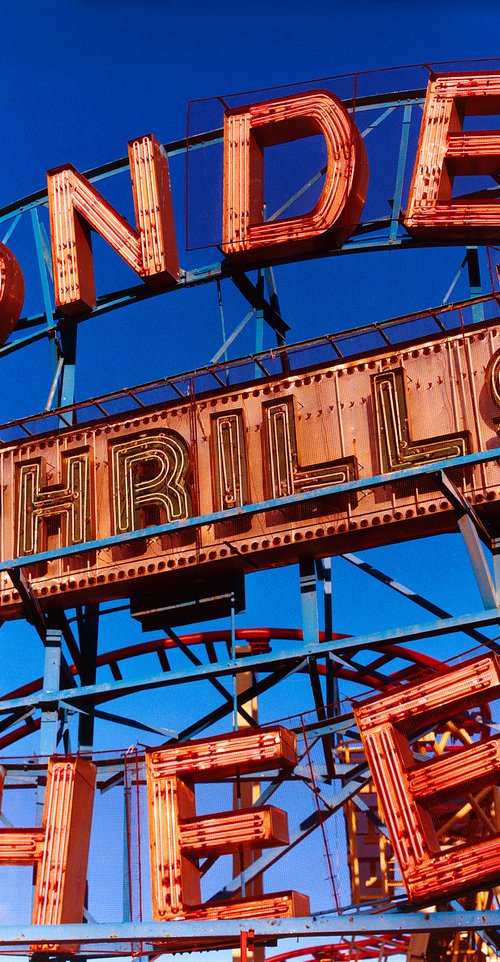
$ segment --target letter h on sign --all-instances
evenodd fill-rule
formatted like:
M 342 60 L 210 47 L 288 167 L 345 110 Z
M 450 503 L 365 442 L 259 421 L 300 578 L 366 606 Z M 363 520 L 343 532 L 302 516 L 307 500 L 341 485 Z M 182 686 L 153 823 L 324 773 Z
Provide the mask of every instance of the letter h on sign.
M 492 836 L 470 845 L 464 844 L 442 852 L 431 815 L 433 802 L 438 805 L 445 792 L 456 794 L 459 786 L 469 792 L 497 783 L 500 776 L 500 737 L 492 738 L 424 764 L 416 764 L 408 739 L 433 725 L 500 696 L 499 662 L 493 657 L 484 657 L 464 664 L 455 670 L 356 707 L 354 711 L 368 762 L 406 889 L 411 900 L 427 901 L 500 879 L 500 837 Z
M 195 810 L 195 782 L 218 782 L 223 778 L 272 770 L 292 770 L 297 760 L 294 735 L 281 727 L 249 734 L 245 732 L 177 745 L 165 750 L 153 750 L 146 753 L 153 917 L 157 921 L 177 919 L 220 919 L 283 917 L 309 914 L 309 901 L 306 896 L 290 891 L 228 901 L 202 903 L 198 858 L 237 852 L 244 849 L 270 847 L 288 843 L 287 814 L 271 805 L 198 817 Z

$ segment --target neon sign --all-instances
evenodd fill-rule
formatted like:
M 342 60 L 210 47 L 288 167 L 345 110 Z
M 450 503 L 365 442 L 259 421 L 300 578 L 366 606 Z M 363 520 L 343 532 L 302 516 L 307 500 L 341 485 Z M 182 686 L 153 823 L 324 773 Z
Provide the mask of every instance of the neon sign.
M 362 212 L 368 185 L 368 164 L 361 134 L 341 101 L 328 91 L 318 90 L 226 110 L 224 126 L 224 161 L 222 247 L 227 258 L 238 263 L 269 263 L 278 259 L 340 248 L 354 231 Z M 129 141 L 130 168 L 136 223 L 134 229 L 73 166 L 66 165 L 47 172 L 55 295 L 57 307 L 66 315 L 83 314 L 96 306 L 90 233 L 94 229 L 145 282 L 165 290 L 179 285 L 180 274 L 167 158 L 159 141 L 151 134 Z M 404 225 L 409 233 L 433 239 L 498 239 L 498 199 L 485 197 L 454 200 L 451 193 L 456 175 L 496 174 L 500 152 L 500 133 L 493 131 L 466 131 L 463 126 L 466 115 L 487 116 L 500 110 L 500 72 L 447 74 L 430 79 Z M 306 137 L 318 133 L 324 138 L 327 152 L 324 187 L 314 209 L 303 215 L 265 222 L 263 215 L 264 148 Z M 0 248 L 0 338 L 3 343 L 15 326 L 22 308 L 23 290 L 22 272 L 13 254 L 3 244 Z
M 271 805 L 201 816 L 195 812 L 195 782 L 219 782 L 224 778 L 272 771 L 291 772 L 297 763 L 296 739 L 293 733 L 279 726 L 250 733 L 238 732 L 147 751 L 146 762 L 152 903 L 152 920 L 269 918 L 310 915 L 309 898 L 295 891 L 275 892 L 263 895 L 202 903 L 198 860 L 211 856 L 289 844 L 287 813 Z M 8 865 L 35 865 L 33 924 L 81 923 L 83 917 L 96 768 L 90 761 L 73 757 L 56 756 L 49 761 L 43 823 L 39 828 L 0 828 L 0 863 Z
M 500 871 L 500 841 L 497 835 L 447 850 L 441 847 L 432 817 L 433 808 L 446 791 L 456 793 L 461 787 L 470 792 L 476 787 L 496 784 L 500 770 L 500 742 L 498 737 L 488 738 L 474 746 L 419 766 L 416 762 L 408 739 L 419 729 L 437 724 L 444 719 L 498 697 L 500 690 L 500 679 L 497 660 L 490 656 L 469 662 L 447 673 L 381 698 L 372 699 L 354 710 L 367 759 L 408 895 L 411 900 L 429 902 L 468 888 L 475 888 L 498 879 Z
M 434 478 L 420 485 L 416 479 L 394 488 L 389 477 L 402 469 L 451 460 L 497 446 L 500 427 L 500 329 L 491 321 L 458 332 L 439 335 L 394 348 L 222 389 L 59 431 L 0 446 L 0 529 L 4 562 L 20 558 L 35 595 L 50 606 L 74 604 L 78 599 L 132 597 L 140 603 L 149 581 L 160 586 L 165 577 L 188 584 L 194 570 L 210 579 L 225 573 L 293 563 L 312 547 L 320 555 L 344 551 L 346 540 L 360 548 L 455 529 L 455 513 Z M 500 512 L 500 465 L 495 461 L 460 474 L 457 480 L 460 491 L 495 524 Z M 21 600 L 5 571 L 0 574 L 0 610 L 3 618 L 21 615 Z M 383 487 L 321 496 L 326 489 L 381 475 L 388 478 Z M 299 506 L 293 499 L 317 493 L 317 497 Z M 165 533 L 154 532 L 158 525 L 171 525 Z M 141 538 L 127 539 L 128 534 L 141 531 Z M 238 514 L 239 510 L 254 505 L 254 511 Z M 57 554 L 69 546 L 68 558 Z

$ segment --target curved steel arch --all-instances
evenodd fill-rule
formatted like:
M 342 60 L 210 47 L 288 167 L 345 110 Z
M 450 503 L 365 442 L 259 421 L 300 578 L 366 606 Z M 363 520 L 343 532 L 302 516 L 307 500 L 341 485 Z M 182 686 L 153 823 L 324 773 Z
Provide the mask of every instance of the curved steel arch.
M 235 643 L 248 643 L 256 660 L 249 659 L 249 666 L 258 669 L 261 665 L 258 660 L 259 654 L 264 655 L 270 641 L 303 642 L 303 633 L 298 630 L 262 629 L 200 633 L 131 645 L 96 657 L 92 649 L 92 632 L 84 625 L 81 635 L 81 651 L 72 637 L 66 621 L 60 629 L 70 651 L 73 642 L 83 663 L 80 681 L 95 706 L 111 701 L 124 691 L 140 690 L 141 680 L 135 678 L 133 686 L 119 685 L 122 662 L 151 653 L 159 657 L 162 674 L 168 674 L 163 658 L 166 652 L 182 645 L 193 662 L 192 647 L 205 645 L 209 662 L 207 667 L 196 656 L 190 674 L 201 676 L 205 667 L 208 674 L 219 682 L 226 676 L 232 678 L 245 671 L 243 658 L 239 668 L 220 659 L 221 673 L 217 675 L 218 659 L 213 657 L 213 645 L 221 643 L 231 649 Z M 426 242 L 408 237 L 401 224 L 400 205 L 408 159 L 403 136 L 411 111 L 422 104 L 425 90 L 405 90 L 390 94 L 356 99 L 356 116 L 366 116 L 369 121 L 362 132 L 366 138 L 390 117 L 401 114 L 400 142 L 395 174 L 393 209 L 390 213 L 362 221 L 342 249 L 321 256 L 332 256 L 428 246 Z M 293 671 L 308 671 L 318 720 L 315 724 L 317 737 L 330 736 L 343 727 L 327 716 L 327 701 L 318 695 L 318 677 L 325 674 L 328 689 L 334 677 L 342 677 L 377 690 L 387 678 L 385 672 L 392 659 L 407 660 L 410 664 L 430 669 L 436 668 L 436 661 L 419 653 L 405 650 L 396 631 L 391 634 L 392 641 L 380 641 L 369 648 L 369 661 L 363 665 L 350 661 L 349 651 L 339 648 L 331 655 L 337 655 L 341 665 L 323 664 L 321 660 L 326 657 L 320 648 L 317 654 L 303 648 L 289 666 L 280 669 L 269 657 L 265 667 L 274 669 L 273 685 L 285 682 Z M 0 220 L 7 228 L 4 240 L 8 241 L 23 217 L 30 216 L 37 254 L 37 261 L 44 300 L 43 308 L 31 316 L 22 318 L 17 327 L 26 334 L 0 348 L 0 358 L 40 340 L 62 332 L 66 320 L 61 313 L 53 310 L 46 271 L 47 248 L 48 242 L 38 216 L 39 210 L 46 205 L 46 191 L 39 191 L 0 209 Z M 469 323 L 478 309 L 498 313 L 498 292 L 493 288 L 491 293 L 432 310 L 393 319 L 382 324 L 368 325 L 321 340 L 335 356 L 342 357 L 346 342 L 355 355 L 353 344 L 356 337 L 377 335 L 384 343 L 393 344 L 391 330 L 399 325 L 416 324 L 427 321 L 446 330 L 453 311 L 456 326 Z M 16 703 L 3 708 L 6 714 L 0 729 L 0 748 L 5 749 L 38 727 L 41 719 L 31 717 L 21 722 L 22 711 L 30 711 L 35 705 L 48 715 L 50 698 L 44 688 L 43 679 L 38 679 L 5 695 L 2 702 Z M 186 289 L 227 279 L 232 280 L 254 308 L 267 312 L 267 318 L 277 331 L 281 318 L 275 308 L 257 292 L 255 287 L 241 271 L 227 260 L 219 261 L 184 271 L 178 288 Z M 154 296 L 162 291 L 152 291 L 141 284 L 124 289 L 110 290 L 99 297 L 95 310 L 78 318 L 79 322 Z M 137 398 L 145 388 L 159 385 L 155 384 L 109 395 L 76 405 L 70 399 L 66 405 L 49 414 L 60 421 L 73 418 L 82 407 L 95 406 L 95 410 L 106 417 L 106 402 L 119 396 L 134 404 L 140 404 Z M 169 156 L 185 155 L 189 150 L 203 150 L 221 142 L 222 130 L 218 129 L 164 145 Z M 475 635 L 476 642 L 490 642 L 489 638 L 479 635 L 478 626 L 494 622 L 497 612 L 492 611 L 463 620 L 451 618 L 446 612 L 437 617 L 449 621 L 447 630 L 465 628 Z M 128 162 L 122 158 L 89 171 L 85 174 L 92 183 L 106 183 L 110 177 L 127 172 Z M 114 681 L 97 692 L 95 678 L 89 677 L 88 667 L 94 659 L 94 668 L 110 666 Z M 383 951 L 380 940 L 367 938 L 356 941 L 356 953 L 367 958 Z M 5 426 L 11 433 L 17 429 L 19 434 L 30 434 L 35 420 L 47 425 L 48 415 L 37 419 L 21 418 Z M 223 362 L 210 365 L 197 374 L 220 378 L 230 367 L 233 372 L 237 362 Z M 251 359 L 266 377 L 266 364 L 280 352 L 257 352 Z M 206 728 L 215 718 L 201 718 L 182 734 L 187 738 Z M 94 708 L 94 714 L 119 723 L 138 725 L 135 719 L 121 719 L 118 713 L 106 713 Z M 394 940 L 385 953 L 407 951 L 409 942 L 404 938 Z M 165 379 L 161 387 L 179 393 L 182 375 L 178 378 Z M 338 946 L 325 946 L 323 950 L 335 950 L 343 960 L 350 955 L 339 942 Z M 77 698 L 71 704 L 71 689 L 65 688 L 62 708 L 78 704 Z M 336 637 L 330 631 L 318 636 L 319 642 L 327 642 Z M 161 729 L 143 723 L 142 730 L 161 735 Z M 475 916 L 462 924 L 480 925 Z M 37 613 L 28 605 L 28 611 L 37 624 Z M 227 704 L 223 706 L 226 716 L 235 707 Z M 356 932 L 362 932 L 363 918 L 358 921 Z M 399 679 L 406 669 L 400 667 L 397 671 Z M 52 688 L 50 694 L 53 699 L 59 693 Z M 70 667 L 70 672 L 74 678 L 78 670 Z M 423 637 L 432 635 L 432 629 L 427 629 Z M 235 713 L 245 703 L 241 698 Z M 256 687 L 256 692 L 264 691 L 266 686 Z M 353 721 L 343 719 L 344 728 Z M 445 629 L 433 622 L 436 631 Z M 446 923 L 440 919 L 441 928 L 446 928 Z M 227 656 L 235 654 L 230 649 Z M 302 191 L 311 185 L 306 183 Z M 355 104 L 346 102 L 352 108 Z
M 341 249 L 299 257 L 303 260 L 398 249 L 434 246 L 432 242 L 411 237 L 401 226 L 400 206 L 391 214 L 363 220 L 355 227 L 351 237 Z M 0 208 L 0 223 L 8 225 L 3 240 L 6 244 L 22 217 L 31 214 L 42 287 L 46 286 L 45 267 L 48 242 L 38 219 L 37 210 L 47 205 L 47 191 L 42 189 Z M 425 89 L 400 91 L 357 98 L 355 104 L 356 116 L 379 110 L 379 116 L 361 132 L 365 138 L 395 111 L 422 106 L 425 96 Z M 184 289 L 228 279 L 242 285 L 242 268 L 225 258 L 196 268 L 183 270 L 177 289 Z M 165 292 L 158 288 L 152 289 L 143 283 L 126 288 L 109 291 L 99 296 L 95 309 L 78 317 L 78 322 L 154 297 Z M 191 150 L 201 150 L 222 142 L 222 128 L 163 144 L 169 158 L 187 154 Z M 17 324 L 17 331 L 28 331 L 53 321 L 58 322 L 65 319 L 61 311 L 49 309 L 46 293 L 44 307 L 33 315 L 22 317 Z M 100 183 L 129 170 L 128 158 L 120 158 L 84 172 L 84 176 L 93 184 Z M 408 163 L 406 143 L 399 146 L 394 193 L 401 199 L 406 167 Z M 37 331 L 11 342 L 0 351 L 4 354 L 17 350 L 47 335 L 48 331 Z M 322 172 L 305 184 L 271 219 L 281 213 L 296 200 L 297 196 L 309 189 Z M 245 285 L 245 297 L 258 298 L 254 288 L 248 281 Z M 277 263 L 291 263 L 298 258 L 289 257 Z M 352 100 L 345 100 L 346 106 L 352 110 L 354 105 Z M 272 318 L 271 306 L 266 301 L 265 307 Z M 463 246 L 462 242 L 451 242 L 450 246 Z M 408 126 L 408 114 L 401 122 Z M 499 188 L 491 188 L 497 193 Z

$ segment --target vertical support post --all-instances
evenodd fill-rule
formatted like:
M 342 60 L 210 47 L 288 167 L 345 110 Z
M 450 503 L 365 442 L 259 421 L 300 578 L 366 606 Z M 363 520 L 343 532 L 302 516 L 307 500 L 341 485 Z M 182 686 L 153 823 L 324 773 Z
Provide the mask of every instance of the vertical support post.
M 46 629 L 44 664 L 43 688 L 44 694 L 53 691 L 57 691 L 60 686 L 62 631 L 58 629 Z M 57 746 L 58 708 L 57 702 L 43 707 L 42 712 L 40 734 L 40 755 L 48 758 L 55 753 Z M 45 778 L 38 781 L 36 801 L 36 825 L 42 824 L 45 795 Z
M 76 359 L 77 337 L 77 323 L 68 318 L 63 321 L 60 328 L 60 345 L 63 361 L 62 369 L 58 384 L 57 394 L 58 406 L 64 406 L 73 404 L 75 399 L 75 375 Z
M 258 354 L 262 352 L 263 348 L 264 318 L 263 310 L 257 309 L 255 316 L 256 325 L 255 330 L 255 353 Z M 257 289 L 260 297 L 264 297 L 264 277 L 262 272 L 260 269 L 258 275 Z M 255 378 L 259 377 L 263 374 L 256 364 L 255 367 Z
M 315 563 L 313 559 L 306 559 L 299 564 L 303 636 L 304 644 L 310 644 L 319 645 L 319 624 L 317 594 L 317 587 Z M 322 720 L 326 719 L 326 712 L 316 659 L 312 658 L 309 661 L 309 674 L 313 696 L 318 718 Z M 331 748 L 330 737 L 326 734 L 321 738 L 325 760 L 327 775 L 331 781 L 335 774 Z
M 239 852 L 233 856 L 233 878 L 241 877 L 241 891 L 243 897 L 248 896 L 258 898 L 263 895 L 262 875 L 246 884 L 245 872 L 261 855 L 261 850 L 252 850 L 244 851 L 242 847 Z M 256 681 L 254 672 L 250 670 L 236 674 L 237 694 L 239 698 L 248 691 L 248 701 L 241 701 L 241 706 L 245 708 L 249 719 L 239 714 L 238 719 L 238 730 L 250 728 L 251 719 L 258 723 L 258 699 L 251 693 Z M 261 795 L 261 789 L 259 781 L 239 781 L 235 784 L 233 806 L 235 810 L 242 808 L 247 809 L 252 808 Z M 235 650 L 236 657 L 243 657 L 253 654 L 250 645 L 238 645 Z M 264 957 L 263 952 L 260 948 L 254 958 L 254 962 L 263 962 Z M 236 949 L 233 954 L 233 959 L 238 960 L 238 954 Z
M 241 962 L 251 962 L 252 959 L 256 961 L 257 954 L 254 942 L 254 931 L 252 930 L 247 931 L 241 931 L 240 936 L 240 944 L 239 949 L 233 951 L 233 958 L 237 958 L 241 960 Z M 260 950 L 263 959 L 263 947 Z
M 122 894 L 123 922 L 132 922 L 131 903 L 132 905 L 131 892 L 130 861 L 130 847 L 127 804 L 127 791 L 128 789 L 126 775 L 124 771 L 124 792 L 123 799 L 124 803 L 123 818 L 123 885 Z
M 58 690 L 60 685 L 62 631 L 58 629 L 47 629 L 46 636 L 44 667 L 44 693 Z M 49 756 L 55 752 L 57 747 L 57 731 L 58 707 L 56 703 L 42 710 L 42 715 L 40 735 L 40 755 Z
M 221 284 L 219 278 L 217 281 L 217 291 L 219 314 L 221 330 L 222 343 L 224 347 L 223 355 L 226 362 L 228 358 L 226 339 L 226 335 L 225 318 L 223 304 Z M 226 372 L 226 383 L 229 384 L 229 369 Z
M 492 539 L 491 547 L 493 563 L 493 573 L 494 589 L 497 606 L 500 606 L 500 539 Z
M 496 607 L 498 602 L 487 559 L 476 528 L 475 524 L 467 514 L 463 514 L 457 521 L 474 573 L 483 604 L 485 609 Z
M 53 374 L 56 374 L 58 363 L 58 348 L 56 338 L 56 326 L 54 322 L 53 311 L 47 273 L 47 267 L 43 250 L 42 228 L 38 218 L 37 207 L 32 207 L 31 212 L 32 224 L 43 298 L 47 327 L 50 332 L 49 341 L 50 349 L 52 360 Z
M 474 246 L 468 246 L 466 249 L 466 255 L 470 293 L 472 297 L 479 297 L 482 293 L 482 289 L 478 248 Z M 473 322 L 480 322 L 484 320 L 484 313 L 483 304 L 477 304 L 472 309 Z
M 81 658 L 80 671 L 80 681 L 82 686 L 95 684 L 96 678 L 96 664 L 98 644 L 99 604 L 86 605 L 84 610 L 80 609 L 77 614 Z M 91 753 L 93 748 L 94 732 L 94 719 L 92 715 L 80 714 L 78 732 L 78 746 L 80 751 Z M 92 706 L 88 703 L 88 708 Z
M 281 316 L 281 310 L 275 281 L 274 272 L 272 267 L 264 268 L 264 274 L 269 302 L 274 311 Z M 286 341 L 285 334 L 278 331 L 276 331 L 276 337 L 277 345 L 280 347 L 284 345 Z M 286 374 L 289 369 L 289 364 L 287 369 Z
M 302 560 L 299 565 L 302 623 L 304 644 L 318 644 L 319 638 L 319 627 L 316 577 L 314 560 L 310 559 Z
M 231 639 L 231 657 L 233 661 L 236 657 L 236 640 L 235 611 L 236 601 L 234 591 L 231 592 L 231 610 L 230 617 Z M 234 673 L 232 680 L 233 712 L 233 731 L 236 731 L 238 727 L 238 700 L 237 679 L 237 675 Z
M 401 208 L 402 196 L 408 146 L 412 108 L 411 104 L 404 107 L 398 162 L 392 209 L 392 213 L 389 236 L 391 241 L 396 240 L 398 231 Z
M 325 641 L 331 641 L 333 629 L 333 609 L 332 586 L 332 571 L 330 558 L 326 558 L 319 562 L 323 584 L 324 621 L 325 627 Z M 326 690 L 325 694 L 328 713 L 336 713 L 339 702 L 338 679 L 334 669 L 335 662 L 330 653 L 326 657 Z M 334 742 L 335 740 L 335 735 L 331 735 Z

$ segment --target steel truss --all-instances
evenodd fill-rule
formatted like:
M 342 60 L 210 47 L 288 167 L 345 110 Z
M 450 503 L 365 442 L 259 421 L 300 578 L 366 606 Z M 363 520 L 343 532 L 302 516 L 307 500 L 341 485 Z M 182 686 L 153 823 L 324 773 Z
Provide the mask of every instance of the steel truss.
M 500 459 L 500 447 L 489 451 L 230 510 L 145 529 L 83 546 L 88 550 L 230 520 L 237 517 L 378 486 L 396 487 L 411 478 L 437 476 L 444 497 L 451 503 L 478 587 L 483 610 L 455 615 L 356 556 L 344 554 L 345 561 L 433 615 L 435 620 L 366 635 L 346 637 L 333 636 L 328 560 L 302 563 L 299 573 L 302 617 L 301 632 L 238 635 L 233 622 L 223 637 L 180 637 L 167 626 L 168 640 L 98 656 L 99 621 L 107 612 L 92 604 L 78 609 L 71 621 L 64 612 L 46 614 L 33 592 L 24 572 L 33 564 L 82 552 L 82 544 L 1 562 L 22 597 L 25 617 L 38 633 L 45 649 L 44 677 L 0 700 L 0 746 L 4 748 L 40 728 L 40 757 L 69 748 L 68 715 L 79 713 L 78 748 L 86 754 L 92 752 L 94 719 L 103 719 L 161 739 L 163 743 L 200 736 L 220 720 L 252 722 L 248 702 L 300 672 L 308 676 L 316 718 L 307 724 L 307 737 L 321 742 L 322 760 L 312 772 L 302 763 L 294 776 L 307 783 L 317 804 L 294 832 L 289 845 L 265 853 L 216 894 L 219 898 L 232 896 L 256 878 L 352 799 L 362 807 L 360 789 L 370 779 L 367 765 L 343 765 L 335 751 L 336 738 L 356 735 L 351 712 L 340 714 L 335 681 L 341 673 L 375 689 L 392 680 L 391 658 L 411 658 L 404 645 L 463 632 L 476 643 L 497 652 L 499 644 L 485 632 L 500 621 L 500 545 L 452 484 L 448 471 Z M 0 210 L 5 244 L 22 221 L 29 216 L 35 247 L 43 307 L 18 323 L 19 336 L 0 348 L 3 357 L 48 337 L 51 346 L 52 380 L 44 414 L 18 419 L 0 428 L 2 441 L 25 437 L 75 422 L 78 417 L 107 417 L 109 403 L 118 399 L 134 410 L 148 405 L 147 391 L 161 391 L 164 398 L 185 397 L 205 378 L 214 388 L 243 380 L 250 362 L 257 377 L 298 366 L 305 346 L 329 358 L 352 356 L 363 349 L 363 337 L 387 347 L 416 332 L 446 331 L 497 316 L 500 298 L 491 269 L 491 293 L 482 295 L 476 247 L 469 248 L 441 306 L 347 331 L 291 348 L 283 345 L 289 326 L 281 315 L 271 269 L 259 273 L 256 283 L 224 259 L 181 272 L 180 290 L 211 283 L 231 280 L 252 310 L 228 337 L 222 322 L 223 342 L 212 363 L 203 369 L 74 404 L 77 326 L 80 322 L 157 295 L 142 284 L 100 295 L 95 310 L 71 322 L 51 306 L 48 240 L 40 214 L 47 201 L 46 191 L 40 191 Z M 267 943 L 288 938 L 399 936 L 425 932 L 478 932 L 496 952 L 499 926 L 497 911 L 464 911 L 458 903 L 447 911 L 415 911 L 396 901 L 353 906 L 311 918 L 206 922 L 182 921 L 168 924 L 144 922 L 51 926 L 0 926 L 0 951 L 29 954 L 34 945 L 56 943 L 61 951 L 77 942 L 84 956 L 119 954 L 150 955 L 187 948 L 196 940 L 210 948 L 242 943 L 242 934 Z M 418 248 L 426 244 L 407 235 L 402 226 L 403 187 L 413 158 L 408 158 L 409 135 L 426 93 L 420 89 L 357 99 L 354 106 L 364 139 L 391 117 L 399 120 L 399 143 L 390 214 L 384 213 L 360 223 L 339 254 Z M 207 713 L 202 711 L 183 731 L 174 731 L 101 707 L 117 697 L 205 680 L 213 684 L 222 702 Z M 262 351 L 258 332 L 255 354 L 241 362 L 229 360 L 226 352 L 246 323 L 254 316 L 275 331 L 279 347 L 273 351 Z M 221 129 L 165 145 L 170 158 L 221 143 Z M 121 669 L 125 658 L 155 651 L 161 671 L 124 679 Z M 108 760 L 99 762 L 99 786 L 103 792 L 124 784 L 124 763 Z M 122 159 L 86 172 L 92 184 L 128 172 L 128 161 Z M 467 268 L 471 298 L 448 304 L 459 276 Z M 167 655 L 172 648 L 181 651 L 191 663 L 183 669 L 171 670 Z M 19 762 L 6 760 L 7 784 L 14 785 L 21 779 Z M 265 803 L 281 783 L 278 776 L 270 778 L 255 804 Z M 321 170 L 270 219 L 280 215 L 323 175 Z M 43 766 L 38 760 L 23 783 L 39 787 Z M 325 589 L 324 633 L 319 630 L 319 582 Z M 255 676 L 243 692 L 237 693 L 235 679 L 242 674 Z M 107 664 L 114 680 L 98 681 L 98 671 Z M 208 661 L 202 661 L 192 650 L 195 644 L 204 645 Z M 236 654 L 236 646 L 243 641 L 251 648 L 243 657 Z M 341 786 L 332 793 L 325 789 L 338 778 Z M 222 658 L 215 647 L 222 642 L 226 650 Z M 367 664 L 359 656 L 369 652 Z

